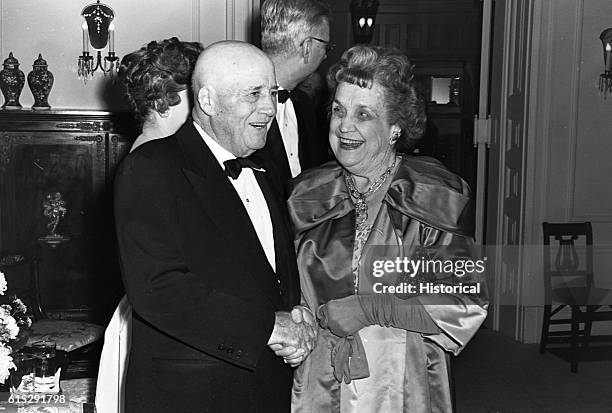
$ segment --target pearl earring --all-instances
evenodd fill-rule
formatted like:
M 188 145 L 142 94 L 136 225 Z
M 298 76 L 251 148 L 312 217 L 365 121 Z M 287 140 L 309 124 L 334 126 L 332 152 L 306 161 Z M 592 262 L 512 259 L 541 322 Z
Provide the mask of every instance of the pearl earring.
M 400 136 L 400 132 L 394 132 L 390 140 L 390 144 L 392 145 L 396 143 Z

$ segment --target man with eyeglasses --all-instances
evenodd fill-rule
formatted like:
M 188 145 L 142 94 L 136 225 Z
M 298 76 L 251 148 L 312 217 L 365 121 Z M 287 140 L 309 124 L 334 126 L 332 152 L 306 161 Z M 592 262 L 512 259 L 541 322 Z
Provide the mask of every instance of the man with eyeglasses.
M 262 49 L 274 63 L 279 90 L 277 113 L 268 133 L 266 147 L 255 154 L 280 178 L 279 191 L 286 197 L 286 183 L 304 170 L 319 165 L 329 159 L 327 137 L 321 135 L 313 103 L 308 95 L 296 87 L 315 71 L 333 47 L 330 37 L 331 10 L 326 0 L 266 0 L 261 7 Z

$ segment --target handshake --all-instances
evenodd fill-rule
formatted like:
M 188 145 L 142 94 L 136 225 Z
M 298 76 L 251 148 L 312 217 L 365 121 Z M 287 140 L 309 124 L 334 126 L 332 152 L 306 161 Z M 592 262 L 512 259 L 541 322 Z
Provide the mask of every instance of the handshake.
M 313 315 L 310 310 L 303 306 L 295 306 L 291 312 L 277 312 L 273 331 L 267 344 L 274 351 L 277 356 L 283 357 L 286 363 L 293 367 L 299 366 L 311 352 L 316 344 L 317 334 L 317 324 Z

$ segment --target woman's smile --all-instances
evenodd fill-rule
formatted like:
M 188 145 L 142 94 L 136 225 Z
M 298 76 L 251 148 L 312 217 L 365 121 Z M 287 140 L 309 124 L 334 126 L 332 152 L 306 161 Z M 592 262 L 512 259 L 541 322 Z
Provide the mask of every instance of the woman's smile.
M 355 150 L 362 146 L 365 142 L 366 141 L 351 139 L 346 137 L 338 136 L 338 137 L 340 144 L 340 148 L 344 150 Z

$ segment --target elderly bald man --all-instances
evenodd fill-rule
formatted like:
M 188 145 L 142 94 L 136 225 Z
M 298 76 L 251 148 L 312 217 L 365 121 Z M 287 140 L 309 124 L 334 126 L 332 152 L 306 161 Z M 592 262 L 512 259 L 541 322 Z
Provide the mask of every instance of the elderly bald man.
M 193 75 L 193 94 L 195 101 L 192 116 L 177 133 L 167 138 L 146 143 L 127 156 L 119 169 L 115 183 L 115 212 L 124 282 L 128 299 L 133 307 L 132 343 L 126 383 L 126 412 L 289 412 L 292 366 L 298 365 L 312 348 L 316 334 L 313 319 L 299 305 L 299 284 L 292 241 L 284 204 L 270 187 L 265 171 L 244 158 L 265 145 L 268 126 L 275 116 L 277 88 L 273 64 L 262 51 L 246 43 L 226 41 L 211 45 L 199 57 Z

